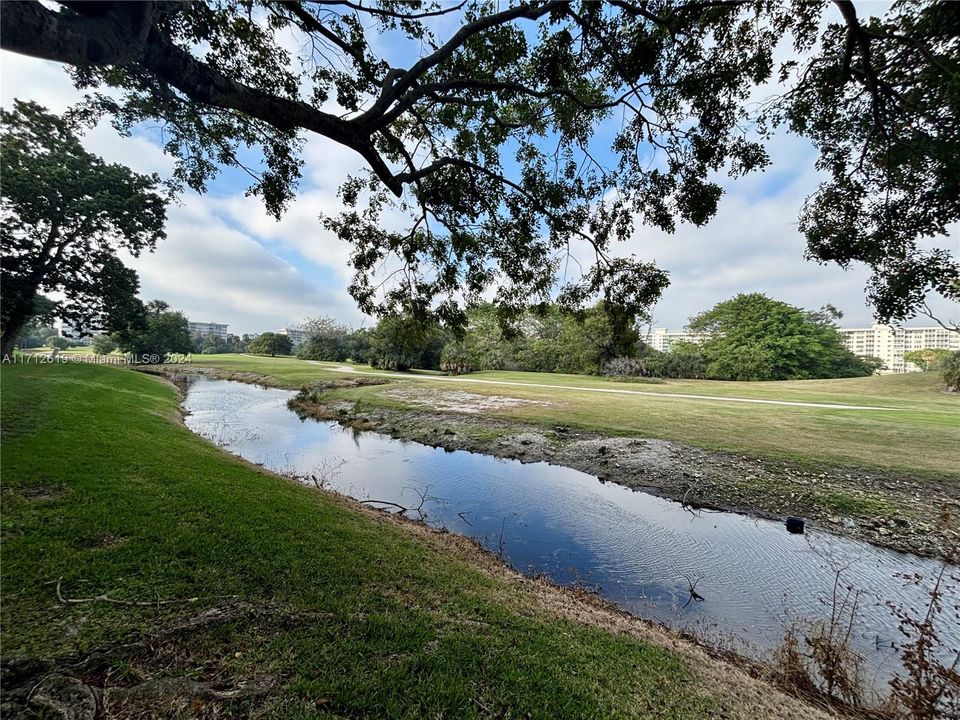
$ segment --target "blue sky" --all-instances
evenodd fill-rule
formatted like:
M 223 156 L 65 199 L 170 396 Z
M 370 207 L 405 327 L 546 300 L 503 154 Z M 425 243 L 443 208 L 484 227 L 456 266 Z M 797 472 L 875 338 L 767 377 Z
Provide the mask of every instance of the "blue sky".
M 140 273 L 143 298 L 161 297 L 196 321 L 228 322 L 231 332 L 259 332 L 292 325 L 312 316 L 331 315 L 355 326 L 371 322 L 358 311 L 346 290 L 351 273 L 347 263 L 350 249 L 321 226 L 317 216 L 338 211 L 337 188 L 347 175 L 362 168 L 362 161 L 353 152 L 315 136 L 305 144 L 303 182 L 297 199 L 279 223 L 266 215 L 258 199 L 245 197 L 246 175 L 229 171 L 211 183 L 204 197 L 188 191 L 169 212 L 168 237 L 154 253 L 128 261 Z M 693 314 L 737 293 L 759 291 L 802 307 L 815 308 L 829 301 L 845 312 L 844 326 L 861 326 L 872 322 L 872 310 L 865 305 L 863 291 L 868 274 L 862 267 L 847 271 L 803 261 L 804 240 L 795 227 L 802 200 L 816 188 L 815 153 L 805 140 L 780 134 L 768 146 L 773 162 L 769 171 L 736 181 L 724 180 L 725 193 L 718 215 L 705 227 L 680 226 L 672 236 L 641 225 L 617 253 L 655 261 L 671 274 L 672 284 L 654 310 L 654 325 L 679 329 Z M 81 99 L 61 65 L 2 52 L 0 56 L 0 99 L 6 107 L 14 97 L 34 100 L 58 112 Z M 172 164 L 149 132 L 122 139 L 108 125 L 101 125 L 85 137 L 86 147 L 111 161 L 124 163 L 141 172 L 171 173 Z M 953 227 L 951 236 L 932 243 L 959 252 L 958 228 Z M 957 319 L 957 309 L 942 301 L 933 305 L 940 314 Z

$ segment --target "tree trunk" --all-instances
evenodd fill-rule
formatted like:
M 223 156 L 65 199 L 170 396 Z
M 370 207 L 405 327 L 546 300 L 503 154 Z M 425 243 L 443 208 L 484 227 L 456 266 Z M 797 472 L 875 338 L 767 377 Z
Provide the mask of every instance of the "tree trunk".
M 61 240 L 59 220 L 54 220 L 36 257 L 29 262 L 30 272 L 21 283 L 17 283 L 15 299 L 6 302 L 14 307 L 9 315 L 8 321 L 3 329 L 0 345 L 0 358 L 12 354 L 15 342 L 24 325 L 31 316 L 34 309 L 34 303 L 44 278 L 48 276 L 48 272 L 60 259 L 65 249 L 77 236 L 79 228 Z
M 2 340 L 0 340 L 0 358 L 8 356 L 12 356 L 15 342 L 21 330 L 30 316 L 29 309 L 32 305 L 32 298 L 31 301 L 25 304 L 16 304 L 2 332 Z
M 2 336 L 2 344 L 0 344 L 0 358 L 4 358 L 12 355 L 16 338 L 17 335 L 9 334 L 5 329 Z

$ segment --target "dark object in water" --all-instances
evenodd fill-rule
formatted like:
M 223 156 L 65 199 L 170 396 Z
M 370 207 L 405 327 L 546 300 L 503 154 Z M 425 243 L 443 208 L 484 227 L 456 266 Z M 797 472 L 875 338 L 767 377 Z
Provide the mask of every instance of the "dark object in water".
M 786 518 L 786 529 L 793 534 L 804 534 L 804 519 L 797 517 L 791 516 Z

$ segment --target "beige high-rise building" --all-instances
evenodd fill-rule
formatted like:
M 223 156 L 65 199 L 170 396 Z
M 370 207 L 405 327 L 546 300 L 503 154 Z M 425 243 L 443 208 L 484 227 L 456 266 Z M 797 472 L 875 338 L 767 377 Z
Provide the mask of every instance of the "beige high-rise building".
M 308 336 L 307 332 L 297 327 L 292 327 L 288 328 L 283 328 L 276 331 L 276 334 L 289 336 L 293 347 L 296 348 L 302 344 L 307 340 Z
M 845 345 L 853 353 L 861 357 L 876 357 L 883 361 L 884 367 L 880 373 L 901 373 L 919 371 L 924 369 L 904 360 L 904 353 L 917 350 L 936 349 L 960 350 L 960 334 L 938 326 L 916 327 L 891 327 L 887 325 L 875 324 L 868 328 L 837 328 Z M 705 337 L 685 331 L 670 331 L 665 328 L 656 328 L 644 339 L 653 349 L 668 353 L 672 344 L 680 341 L 700 343 Z
M 666 328 L 655 328 L 643 339 L 652 349 L 662 352 L 668 352 L 672 344 L 678 342 L 689 342 L 698 344 L 704 339 L 703 335 L 692 333 L 684 330 L 671 332 Z
M 917 350 L 936 349 L 960 350 L 960 334 L 938 326 L 902 328 L 879 324 L 875 324 L 868 328 L 838 328 L 847 348 L 856 355 L 863 357 L 873 356 L 882 359 L 884 366 L 883 373 L 900 373 L 918 371 L 924 369 L 904 360 L 904 353 Z
M 191 336 L 200 336 L 204 337 L 211 336 L 215 336 L 226 340 L 228 325 L 223 324 L 208 322 L 202 322 L 188 321 L 188 330 Z

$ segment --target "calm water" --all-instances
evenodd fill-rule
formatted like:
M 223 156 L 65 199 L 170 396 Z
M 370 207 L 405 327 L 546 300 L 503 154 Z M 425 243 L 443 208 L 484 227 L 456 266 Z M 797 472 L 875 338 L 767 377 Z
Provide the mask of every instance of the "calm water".
M 838 567 L 844 582 L 862 591 L 854 640 L 867 659 L 868 683 L 880 686 L 897 665 L 889 643 L 898 638 L 895 623 L 885 601 L 922 608 L 924 593 L 902 584 L 896 574 L 918 573 L 928 578 L 940 568 L 937 563 L 816 531 L 791 536 L 781 524 L 729 513 L 690 513 L 677 503 L 615 485 L 571 469 L 539 463 L 525 464 L 462 451 L 449 452 L 375 433 L 356 433 L 332 423 L 302 420 L 285 406 L 293 392 L 201 378 L 192 380 L 184 403 L 189 428 L 248 460 L 289 475 L 328 475 L 329 486 L 359 499 L 379 499 L 415 508 L 421 502 L 418 491 L 428 494 L 423 507 L 428 523 L 476 538 L 521 571 L 543 573 L 560 584 L 578 583 L 594 588 L 629 612 L 678 628 L 695 630 L 707 639 L 762 659 L 779 643 L 789 622 L 830 616 L 829 600 Z M 960 647 L 960 630 L 955 623 L 941 627 L 950 647 Z M 692 600 L 689 589 L 692 582 L 703 600 Z

